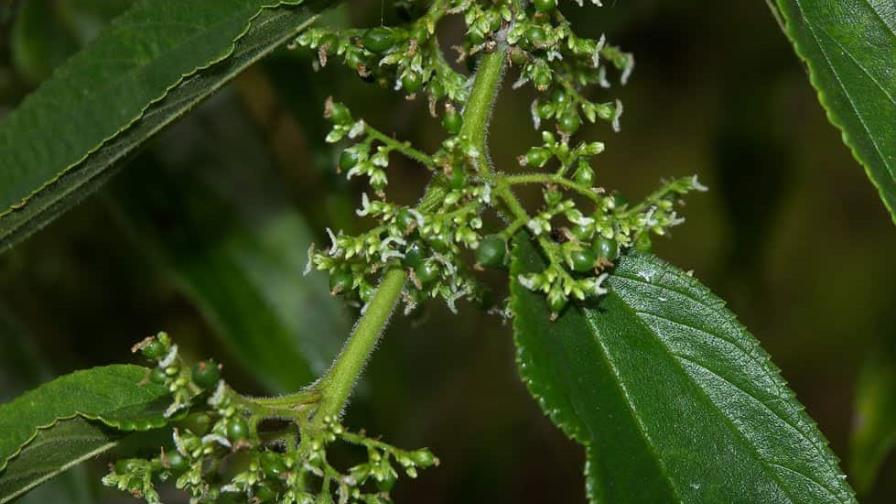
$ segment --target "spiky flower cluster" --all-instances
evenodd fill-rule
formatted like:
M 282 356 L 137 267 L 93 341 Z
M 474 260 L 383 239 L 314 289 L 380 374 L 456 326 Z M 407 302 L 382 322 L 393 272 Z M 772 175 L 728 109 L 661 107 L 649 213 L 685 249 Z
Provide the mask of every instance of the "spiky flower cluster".
M 349 177 L 367 177 L 374 194 L 364 194 L 358 215 L 376 220 L 371 230 L 356 236 L 330 232 L 330 247 L 310 252 L 310 265 L 330 273 L 332 292 L 363 303 L 369 302 L 382 272 L 392 268 L 406 268 L 410 279 L 403 296 L 409 309 L 425 298 L 441 297 L 453 311 L 457 299 L 481 300 L 483 290 L 473 271 L 483 266 L 506 267 L 508 239 L 525 228 L 538 242 L 549 263 L 545 271 L 517 279 L 528 288 L 545 293 L 555 317 L 569 302 L 603 295 L 607 268 L 628 248 L 650 249 L 650 233 L 661 234 L 683 221 L 674 208 L 680 197 L 694 190 L 705 190 L 693 176 L 669 182 L 642 202 L 634 205 L 596 185 L 592 159 L 605 150 L 602 142 L 573 139 L 584 122 L 606 121 L 617 132 L 623 108 L 619 100 L 595 101 L 588 97 L 597 89 L 610 87 L 610 73 L 624 85 L 634 66 L 633 57 L 606 42 L 577 36 L 553 0 L 434 0 L 426 13 L 404 26 L 346 30 L 316 29 L 300 35 L 296 44 L 316 49 L 320 65 L 337 56 L 364 78 L 404 91 L 410 99 L 422 92 L 428 96 L 430 113 L 440 117 L 448 136 L 435 154 L 424 153 L 354 118 L 345 105 L 328 100 L 324 114 L 334 124 L 328 142 L 352 141 L 339 157 L 339 167 Z M 485 132 L 467 121 L 471 111 L 465 109 L 476 77 L 463 74 L 448 64 L 438 43 L 435 27 L 443 17 L 461 14 L 468 30 L 457 60 L 471 61 L 499 51 L 519 73 L 513 88 L 531 84 L 540 94 L 530 107 L 534 127 L 542 132 L 542 143 L 521 154 L 517 162 L 525 171 L 495 169 L 485 151 Z M 414 208 L 389 201 L 385 193 L 390 154 L 402 154 L 434 173 L 427 195 Z M 544 204 L 533 211 L 524 208 L 512 191 L 519 185 L 541 186 Z M 495 208 L 508 224 L 502 229 L 488 231 L 482 217 L 488 208 Z M 477 261 L 472 267 L 463 255 L 470 250 Z
M 151 457 L 122 459 L 113 464 L 103 482 L 154 504 L 161 502 L 156 485 L 170 480 L 178 488 L 187 492 L 194 503 L 231 502 L 247 503 L 315 504 L 335 502 L 377 504 L 391 502 L 389 493 L 401 471 L 413 478 L 417 476 L 417 470 L 437 465 L 438 461 L 428 449 L 405 451 L 359 433 L 348 432 L 334 417 L 314 418 L 315 397 L 312 393 L 300 408 L 294 400 L 287 402 L 246 397 L 235 392 L 221 379 L 219 366 L 208 360 L 190 367 L 185 365 L 167 334 L 161 333 L 133 347 L 156 365 L 147 378 L 172 390 L 172 406 L 167 412 L 176 422 L 171 434 L 171 443 Z M 358 464 L 340 471 L 328 461 L 327 450 L 337 442 L 353 447 Z

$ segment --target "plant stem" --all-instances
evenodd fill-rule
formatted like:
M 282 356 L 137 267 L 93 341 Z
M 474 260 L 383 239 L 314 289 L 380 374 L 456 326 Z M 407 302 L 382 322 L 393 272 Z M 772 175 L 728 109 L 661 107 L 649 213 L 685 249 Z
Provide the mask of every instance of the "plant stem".
M 591 200 L 596 204 L 601 203 L 601 198 L 591 189 L 571 181 L 563 176 L 539 173 L 534 173 L 530 174 L 515 175 L 503 177 L 503 179 L 508 185 L 529 184 L 556 184 L 567 188 Z
M 320 394 L 320 400 L 313 420 L 315 427 L 321 426 L 324 418 L 341 414 L 357 380 L 381 336 L 399 299 L 408 275 L 404 270 L 392 270 L 386 273 L 372 300 L 368 304 L 364 313 L 341 352 L 325 375 L 313 388 Z M 507 58 L 506 47 L 502 44 L 496 51 L 483 57 L 475 78 L 470 97 L 464 110 L 464 126 L 461 133 L 473 142 L 480 152 L 479 172 L 485 176 L 491 176 L 492 170 L 484 156 L 487 156 L 486 135 L 493 105 L 499 90 L 504 64 Z M 439 201 L 441 188 L 430 186 L 420 203 L 420 207 L 424 208 Z
M 349 339 L 329 370 L 316 387 L 321 393 L 321 400 L 314 417 L 322 419 L 328 416 L 336 416 L 340 415 L 351 394 L 353 387 L 381 336 L 398 301 L 408 274 L 403 270 L 391 270 L 385 275 L 372 299 L 366 306 L 366 310 L 354 329 Z
M 431 157 L 425 153 L 416 149 L 411 146 L 410 142 L 401 142 L 366 124 L 366 132 L 370 137 L 395 150 L 407 157 L 424 165 L 431 171 L 434 169 L 434 163 Z

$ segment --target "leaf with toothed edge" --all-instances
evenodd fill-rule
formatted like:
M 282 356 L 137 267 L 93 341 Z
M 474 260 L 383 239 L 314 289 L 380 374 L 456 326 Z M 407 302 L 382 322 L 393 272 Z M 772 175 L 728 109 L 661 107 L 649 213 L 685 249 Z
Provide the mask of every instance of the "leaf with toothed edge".
M 44 430 L 53 428 L 60 421 L 79 417 L 96 421 L 119 431 L 139 431 L 162 427 L 169 422 L 163 413 L 171 400 L 167 388 L 147 381 L 149 370 L 143 367 L 131 365 L 114 365 L 79 371 L 56 379 L 22 395 L 7 403 L 0 405 L 0 475 L 11 459 L 15 457 Z
M 75 55 L 0 124 L 0 250 L 7 248 L 41 227 L 100 185 L 108 176 L 113 164 L 233 77 L 238 72 L 297 33 L 318 12 L 332 4 L 334 0 L 311 0 L 298 7 L 302 0 L 195 0 L 187 3 L 179 0 L 142 0 L 124 14 L 83 51 Z M 169 97 L 189 83 L 189 89 L 170 101 Z M 195 78 L 211 72 L 211 77 Z M 152 113 L 152 122 L 145 120 Z
M 544 297 L 512 281 L 512 305 L 519 371 L 543 410 L 567 435 L 587 447 L 586 483 L 590 502 L 752 502 L 851 503 L 856 501 L 827 443 L 754 338 L 736 320 L 722 301 L 691 277 L 650 255 L 633 254 L 622 258 L 608 281 L 610 293 L 589 306 L 570 306 L 552 323 Z M 542 270 L 545 262 L 524 234 L 515 238 L 511 276 Z
M 877 189 L 892 218 L 896 223 L 896 74 L 893 69 L 896 58 L 896 3 L 890 0 L 776 0 L 777 10 L 770 0 L 769 4 L 795 48 L 808 67 L 810 79 L 831 122 L 841 130 L 843 139 L 866 170 L 868 176 Z

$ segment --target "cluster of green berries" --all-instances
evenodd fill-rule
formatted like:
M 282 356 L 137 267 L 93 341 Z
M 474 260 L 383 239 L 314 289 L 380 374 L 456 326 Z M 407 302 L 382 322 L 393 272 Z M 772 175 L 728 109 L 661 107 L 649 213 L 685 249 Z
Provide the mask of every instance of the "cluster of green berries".
M 426 449 L 407 451 L 344 429 L 335 418 L 325 418 L 312 426 L 313 408 L 299 412 L 293 409 L 278 411 L 265 410 L 253 399 L 236 393 L 221 379 L 219 366 L 212 361 L 202 361 L 186 367 L 177 356 L 177 348 L 166 333 L 160 333 L 133 347 L 157 367 L 151 370 L 147 379 L 169 387 L 176 402 L 180 390 L 188 390 L 187 399 L 172 411 L 171 441 L 150 457 L 121 459 L 110 466 L 110 471 L 103 479 L 104 484 L 127 492 L 152 504 L 161 503 L 157 484 L 168 482 L 187 493 L 193 503 L 268 503 L 291 504 L 352 503 L 377 504 L 391 502 L 389 492 L 398 477 L 397 466 L 412 478 L 417 476 L 417 470 L 437 465 L 439 461 Z M 327 449 L 337 441 L 356 447 L 357 455 L 362 461 L 341 472 L 327 461 Z M 264 426 L 264 421 L 275 421 L 278 426 L 270 429 Z
M 508 240 L 524 228 L 536 238 L 550 264 L 545 271 L 517 279 L 525 286 L 546 294 L 555 317 L 571 300 L 581 300 L 605 294 L 602 283 L 617 257 L 630 248 L 650 249 L 651 234 L 663 234 L 683 221 L 674 209 L 683 194 L 704 188 L 692 177 L 671 181 L 639 204 L 630 205 L 619 195 L 598 187 L 592 159 L 605 150 L 603 142 L 574 140 L 585 122 L 605 121 L 617 132 L 623 108 L 618 100 L 600 102 L 587 97 L 596 89 L 611 87 L 607 70 L 617 73 L 623 85 L 634 67 L 634 58 L 604 40 L 578 37 L 553 0 L 539 0 L 528 3 L 505 0 L 446 0 L 432 2 L 428 11 L 405 26 L 339 30 L 320 28 L 299 36 L 298 44 L 319 50 L 321 64 L 331 55 L 339 55 L 364 77 L 372 75 L 409 95 L 423 89 L 430 95 L 430 111 L 440 117 L 447 134 L 439 149 L 430 155 L 397 140 L 354 118 L 346 106 L 328 99 L 324 115 L 333 123 L 328 142 L 351 141 L 339 155 L 338 166 L 349 177 L 367 177 L 374 196 L 364 194 L 358 215 L 375 221 L 369 230 L 355 237 L 328 230 L 330 243 L 327 249 L 310 251 L 309 266 L 329 273 L 332 292 L 362 305 L 370 301 L 383 271 L 403 267 L 411 278 L 402 296 L 409 311 L 425 298 L 442 298 L 453 311 L 459 298 L 480 303 L 488 296 L 475 271 L 484 267 L 504 268 L 509 260 Z M 461 13 L 467 28 L 464 42 L 458 49 L 461 60 L 471 61 L 501 47 L 519 75 L 514 88 L 531 83 L 540 94 L 531 107 L 534 128 L 542 131 L 542 142 L 519 156 L 519 166 L 531 171 L 518 174 L 480 168 L 490 162 L 465 130 L 463 106 L 473 78 L 447 67 L 434 30 L 443 17 Z M 429 195 L 416 206 L 399 205 L 386 199 L 390 154 L 401 154 L 432 172 Z M 543 186 L 544 204 L 531 215 L 524 209 L 508 209 L 507 192 L 523 183 Z M 504 229 L 488 232 L 481 217 L 490 207 L 499 210 L 509 223 Z M 409 71 L 422 77 L 419 84 L 403 82 Z M 470 265 L 470 252 L 477 261 Z

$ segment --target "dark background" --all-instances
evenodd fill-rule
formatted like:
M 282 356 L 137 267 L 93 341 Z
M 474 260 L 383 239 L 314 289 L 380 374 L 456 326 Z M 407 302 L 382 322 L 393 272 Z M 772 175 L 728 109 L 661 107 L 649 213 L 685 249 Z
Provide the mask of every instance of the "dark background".
M 603 9 L 560 3 L 580 31 L 596 37 L 603 33 L 636 56 L 637 66 L 629 86 L 610 90 L 625 102 L 622 133 L 614 134 L 603 124 L 586 132 L 607 142 L 607 151 L 596 162 L 600 184 L 637 199 L 656 187 L 661 178 L 696 173 L 712 191 L 688 198 L 687 223 L 656 243 L 654 252 L 696 276 L 723 298 L 760 340 L 841 458 L 848 459 L 856 377 L 864 359 L 894 337 L 896 296 L 896 230 L 871 184 L 825 117 L 805 73 L 766 5 L 758 0 L 609 2 Z M 331 172 L 337 152 L 323 145 L 322 99 L 331 93 L 379 128 L 432 149 L 444 134 L 420 100 L 409 102 L 390 91 L 366 84 L 334 63 L 315 75 L 308 54 L 283 51 L 253 68 L 186 122 L 159 138 L 108 186 L 0 259 L 0 306 L 26 335 L 39 366 L 26 359 L 0 365 L 0 400 L 41 379 L 85 367 L 130 359 L 129 346 L 161 328 L 173 333 L 193 355 L 213 355 L 223 362 L 233 382 L 247 391 L 264 392 L 256 380 L 227 352 L 193 304 L 146 254 L 142 235 L 122 223 L 118 211 L 148 193 L 163 193 L 183 183 L 173 174 L 194 167 L 213 173 L 223 152 L 258 152 L 265 162 L 235 167 L 250 179 L 265 169 L 289 200 L 289 211 L 301 211 L 319 243 L 324 243 L 323 227 L 358 228 L 350 212 L 364 186 L 345 183 Z M 397 502 L 583 502 L 582 450 L 547 422 L 516 377 L 510 327 L 466 304 L 457 317 L 435 303 L 419 318 L 396 317 L 370 366 L 364 383 L 346 418 L 349 427 L 365 427 L 402 447 L 430 446 L 442 460 L 442 467 L 425 472 L 417 482 L 399 484 Z M 106 0 L 0 2 L 0 117 L 126 3 Z M 502 94 L 490 138 L 496 165 L 509 168 L 535 136 L 528 119 L 529 91 Z M 401 202 L 416 199 L 425 181 L 421 171 L 393 155 L 390 195 Z M 351 8 L 327 16 L 330 21 L 366 26 L 380 23 L 381 2 L 351 0 Z M 892 502 L 896 494 L 896 463 L 889 459 L 868 502 Z M 46 10 L 30 28 L 15 28 L 22 7 L 31 2 Z M 113 501 L 122 497 L 94 487 L 102 467 L 97 462 L 81 491 Z M 190 248 L 192 239 L 214 241 L 215 233 L 180 236 L 179 246 Z M 445 40 L 457 39 L 457 20 L 444 26 Z M 346 334 L 332 334 L 334 348 Z

